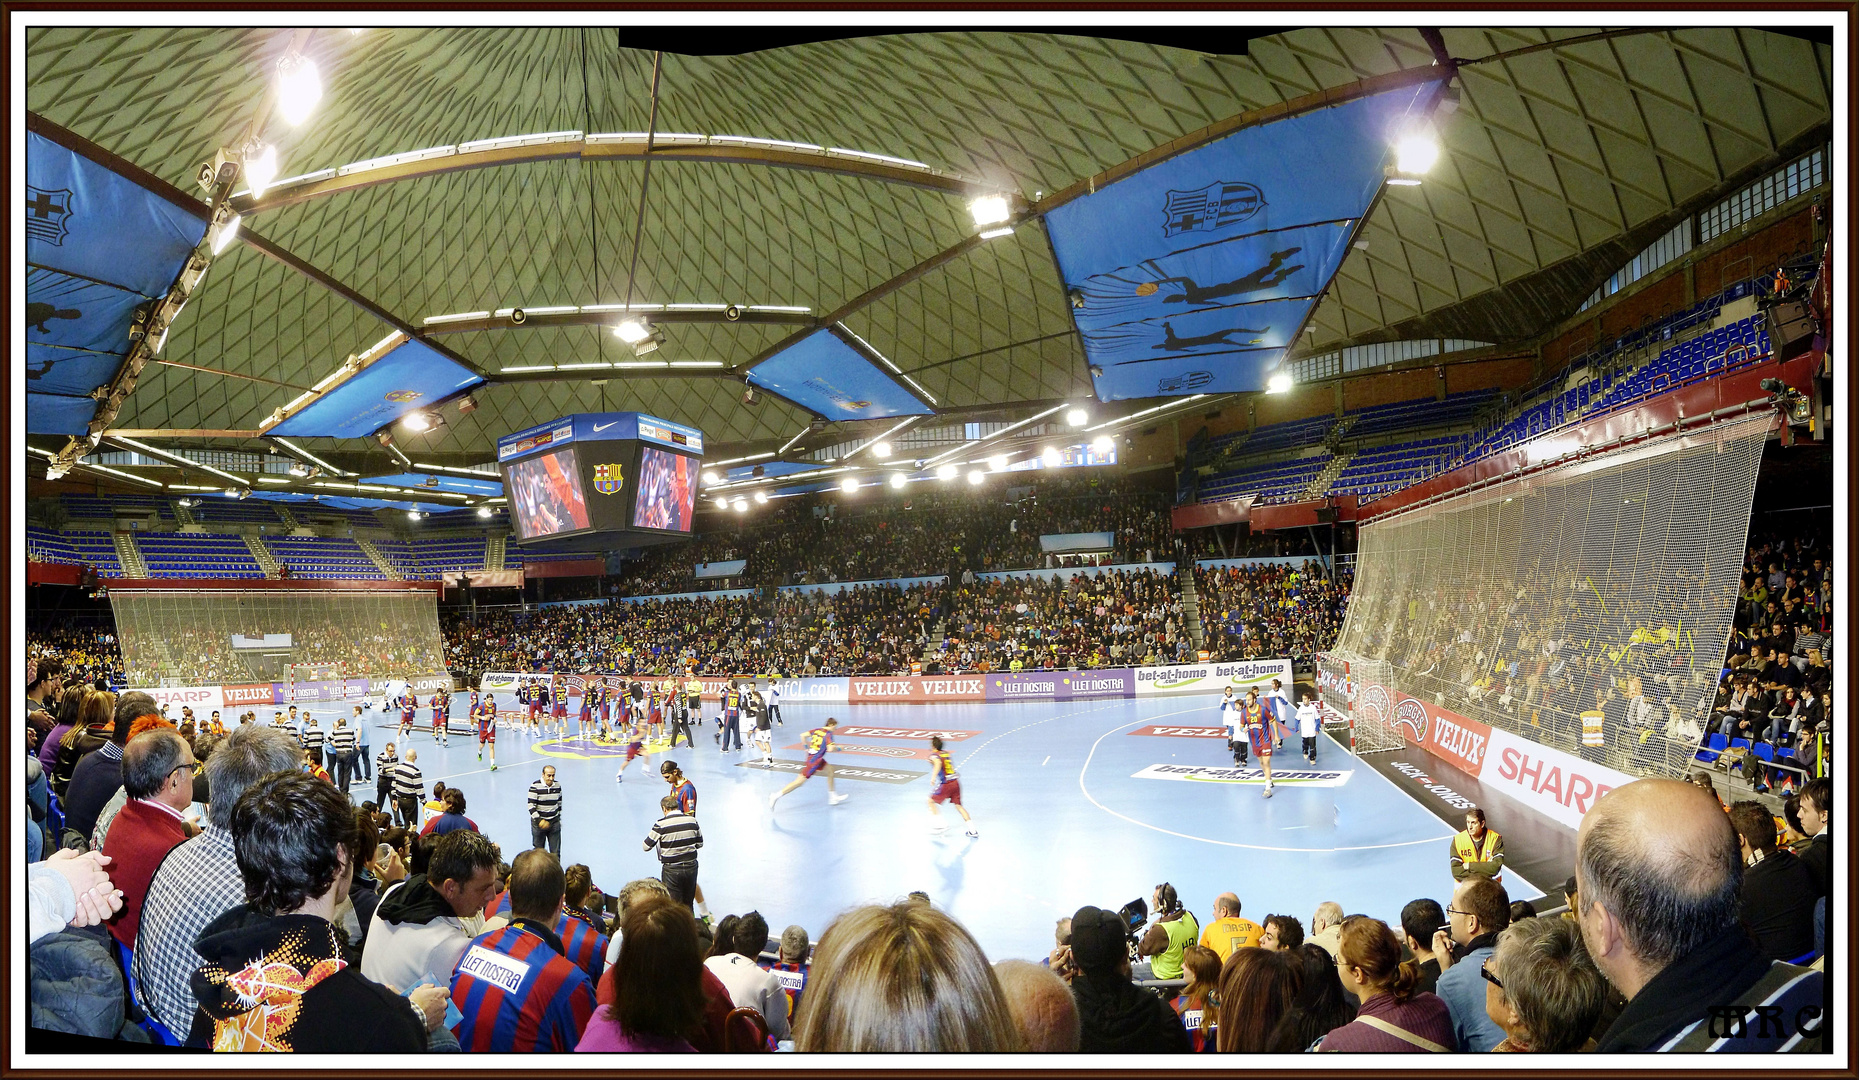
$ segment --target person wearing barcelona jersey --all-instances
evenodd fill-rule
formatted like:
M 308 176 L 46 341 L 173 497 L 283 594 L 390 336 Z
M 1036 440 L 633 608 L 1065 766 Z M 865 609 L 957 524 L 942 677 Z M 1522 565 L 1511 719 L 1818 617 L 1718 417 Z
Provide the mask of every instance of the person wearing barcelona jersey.
M 945 801 L 950 802 L 961 815 L 967 825 L 966 836 L 978 838 L 978 828 L 963 805 L 960 781 L 950 756 L 944 749 L 944 743 L 940 736 L 933 736 L 930 741 L 932 752 L 932 791 L 927 799 L 932 816 L 932 832 L 943 833 L 947 827 L 940 817 L 939 804 Z
M 541 714 L 545 698 L 545 692 L 539 681 L 531 679 L 526 688 L 527 694 L 525 700 L 527 704 L 527 723 L 529 731 L 533 734 L 539 726 Z
M 625 737 L 626 753 L 620 769 L 616 773 L 616 782 L 623 782 L 623 774 L 633 761 L 644 756 L 645 725 L 641 722 L 642 718 L 635 716 L 632 723 L 627 727 Z
M 469 694 L 468 717 L 475 717 L 477 713 L 480 702 L 481 693 L 479 688 L 474 686 L 470 688 Z
M 599 694 L 599 686 L 593 675 L 584 676 L 577 726 L 577 737 L 583 739 L 591 738 L 592 733 L 592 720 Z
M 826 754 L 833 746 L 833 730 L 838 724 L 837 718 L 828 718 L 822 726 L 808 731 L 804 739 L 808 755 L 801 776 L 770 797 L 769 806 L 772 811 L 780 798 L 797 789 L 818 771 L 824 770 L 829 791 L 829 804 L 835 804 L 845 801 L 849 796 L 836 792 L 833 766 L 826 761 Z
M 444 746 L 449 746 L 449 734 L 447 728 L 447 715 L 449 711 L 450 699 L 450 690 L 442 686 L 434 692 L 428 702 L 432 712 L 432 722 L 434 738 Z
M 567 712 L 567 690 L 565 684 L 552 693 L 551 717 L 556 735 L 561 737 L 566 735 Z
M 418 705 L 418 700 L 412 689 L 411 681 L 409 681 L 404 692 L 394 700 L 400 712 L 400 721 L 398 738 L 404 745 L 410 738 Z
M 548 852 L 532 849 L 519 854 L 513 863 L 509 886 L 512 916 L 509 925 L 471 940 L 451 977 L 451 999 L 463 1017 L 452 1029 L 466 1052 L 569 1052 L 576 1046 L 596 1006 L 594 983 L 587 973 L 564 955 L 565 945 L 555 928 L 563 910 L 565 876 L 558 859 Z
M 738 683 L 732 680 L 723 693 L 721 714 L 722 732 L 721 748 L 725 752 L 731 750 L 732 737 L 737 751 L 743 750 L 743 746 L 740 722 L 743 694 Z
M 1272 777 L 1272 758 L 1274 742 L 1269 711 L 1260 701 L 1256 689 L 1248 690 L 1243 709 L 1247 737 L 1253 754 L 1258 757 L 1265 777 L 1265 784 L 1261 797 L 1271 798 L 1274 788 Z
M 496 771 L 495 745 L 498 716 L 494 694 L 487 693 L 478 705 L 474 719 L 477 727 L 478 745 L 478 759 L 482 762 L 487 746 L 490 753 L 491 771 Z

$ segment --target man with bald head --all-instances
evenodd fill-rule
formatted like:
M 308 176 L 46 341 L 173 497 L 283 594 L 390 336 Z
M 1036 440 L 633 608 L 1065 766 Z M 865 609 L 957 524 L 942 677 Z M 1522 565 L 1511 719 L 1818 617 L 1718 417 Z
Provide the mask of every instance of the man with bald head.
M 1227 892 L 1219 895 L 1213 905 L 1214 918 L 1205 928 L 1199 942 L 1201 946 L 1216 952 L 1223 964 L 1237 948 L 1257 946 L 1263 930 L 1255 923 L 1241 916 L 1241 902 L 1235 893 Z
M 1075 1002 L 1066 983 L 1045 967 L 1023 960 L 1005 960 L 995 964 L 995 971 L 1011 1015 L 1022 1034 L 1027 1051 L 1070 1053 L 1080 1050 L 1080 1024 Z
M 1817 972 L 1762 958 L 1738 919 L 1743 867 L 1732 827 L 1718 802 L 1701 788 L 1674 780 L 1646 778 L 1606 793 L 1584 818 L 1578 835 L 1577 870 L 1578 917 L 1587 949 L 1604 975 L 1629 1001 L 1600 1041 L 1599 1052 L 1821 1052 L 1825 1037 L 1822 976 Z

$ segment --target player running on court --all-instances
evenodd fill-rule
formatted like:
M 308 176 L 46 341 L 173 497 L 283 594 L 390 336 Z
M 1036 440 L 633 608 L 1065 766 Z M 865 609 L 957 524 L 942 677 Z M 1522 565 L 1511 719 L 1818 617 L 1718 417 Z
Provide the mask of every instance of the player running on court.
M 616 782 L 623 782 L 623 774 L 633 761 L 645 755 L 645 735 L 644 726 L 636 716 L 634 722 L 628 726 L 626 737 L 626 754 L 621 766 L 616 775 Z
M 418 700 L 412 689 L 410 679 L 406 688 L 395 702 L 400 711 L 400 721 L 398 739 L 404 745 L 410 738 L 418 705 Z
M 435 691 L 429 701 L 432 712 L 433 733 L 435 740 L 443 746 L 449 746 L 448 717 L 450 701 L 450 690 L 442 686 Z
M 1268 708 L 1260 702 L 1256 690 L 1248 690 L 1245 711 L 1248 737 L 1252 752 L 1259 758 L 1266 782 L 1261 797 L 1270 798 L 1273 794 L 1272 765 L 1271 761 L 1274 747 L 1272 720 Z
M 968 827 L 965 831 L 967 836 L 978 837 L 978 828 L 963 805 L 960 781 L 949 754 L 944 751 L 944 743 L 940 736 L 935 736 L 930 739 L 933 789 L 928 798 L 928 804 L 933 818 L 932 831 L 938 833 L 946 831 L 947 825 L 942 821 L 938 805 L 945 801 L 950 802 L 961 815 Z
M 477 726 L 478 740 L 478 759 L 482 761 L 488 745 L 491 759 L 491 772 L 496 770 L 495 753 L 495 741 L 498 716 L 494 694 L 487 693 L 479 705 L 474 718 Z
M 829 791 L 829 804 L 835 804 L 845 801 L 849 796 L 837 793 L 834 784 L 835 775 L 833 767 L 826 760 L 826 755 L 833 745 L 833 730 L 839 722 L 834 718 L 828 718 L 821 727 L 810 730 L 805 737 L 805 744 L 808 754 L 801 776 L 770 797 L 769 806 L 772 811 L 780 798 L 800 787 L 816 772 L 824 769 Z
M 697 795 L 694 784 L 682 773 L 681 768 L 676 761 L 667 759 L 660 766 L 661 777 L 670 785 L 672 795 L 677 798 L 679 812 L 696 817 Z M 700 883 L 694 886 L 694 901 L 699 918 L 709 918 L 709 913 Z

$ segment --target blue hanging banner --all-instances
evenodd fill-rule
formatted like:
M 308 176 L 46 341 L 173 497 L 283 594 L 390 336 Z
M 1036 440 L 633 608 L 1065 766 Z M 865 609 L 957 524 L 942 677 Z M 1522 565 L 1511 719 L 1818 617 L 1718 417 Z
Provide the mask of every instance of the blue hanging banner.
M 1242 130 L 1161 162 L 1051 211 L 1044 220 L 1067 288 L 1083 306 L 1074 309 L 1100 400 L 1260 390 L 1346 256 L 1350 236 L 1382 186 L 1389 147 L 1433 85 L 1424 83 Z
M 467 388 L 484 382 L 479 376 L 419 341 L 406 340 L 281 423 L 265 432 L 275 436 L 357 438 L 366 436 L 414 411 L 428 408 Z
M 821 329 L 752 368 L 746 378 L 750 384 L 767 389 L 830 420 L 859 420 L 931 414 L 934 410 L 829 329 Z
M 499 496 L 503 494 L 503 484 L 497 479 L 462 477 L 438 474 L 404 473 L 387 476 L 364 478 L 362 483 L 412 488 L 429 488 L 459 493 L 487 496 Z
M 129 331 L 137 307 L 165 295 L 206 230 L 206 222 L 127 179 L 39 135 L 28 132 L 24 216 L 27 267 L 25 324 L 28 434 L 82 434 L 95 414 L 96 400 L 88 395 L 114 377 L 130 347 Z

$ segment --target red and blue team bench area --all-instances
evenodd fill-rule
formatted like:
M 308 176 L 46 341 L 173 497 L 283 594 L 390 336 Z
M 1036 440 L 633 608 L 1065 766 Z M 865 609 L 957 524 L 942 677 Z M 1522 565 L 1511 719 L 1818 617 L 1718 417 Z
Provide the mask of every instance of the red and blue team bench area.
M 1198 912 L 1223 891 L 1238 893 L 1248 918 L 1283 912 L 1305 920 L 1323 900 L 1397 924 L 1401 905 L 1416 897 L 1450 897 L 1449 840 L 1456 828 L 1419 800 L 1436 797 L 1398 771 L 1385 776 L 1325 734 L 1311 768 L 1290 736 L 1275 759 L 1276 794 L 1265 800 L 1258 768 L 1235 769 L 1219 728 L 1217 696 L 944 704 L 783 702 L 771 768 L 754 748 L 723 753 L 714 739 L 716 703 L 707 701 L 695 748 L 651 742 L 645 770 L 637 762 L 615 783 L 626 745 L 580 739 L 570 709 L 568 738 L 523 736 L 506 715 L 498 734 L 497 772 L 478 760 L 474 737 L 461 735 L 468 695 L 455 694 L 449 749 L 436 746 L 427 727 L 412 736 L 426 782 L 442 779 L 466 792 L 471 818 L 512 857 L 530 837 L 525 792 L 545 764 L 555 765 L 564 800 L 563 860 L 588 864 L 599 887 L 612 893 L 630 879 L 658 875 L 657 859 L 641 845 L 669 788 L 657 775 L 661 761 L 674 759 L 697 786 L 703 837 L 699 878 L 713 915 L 760 910 L 775 931 L 797 922 L 816 938 L 839 912 L 860 903 L 893 901 L 917 889 L 965 923 L 993 958 L 1042 958 L 1051 947 L 1054 921 L 1088 903 L 1115 909 L 1169 880 Z M 950 806 L 941 809 L 947 833 L 931 833 L 929 738 L 940 735 L 955 764 L 980 837 L 967 838 Z M 816 776 L 770 811 L 766 799 L 800 773 L 807 730 L 838 717 L 832 760 L 845 802 L 829 806 L 824 778 Z M 1534 899 L 1543 893 L 1509 869 L 1504 881 L 1513 899 Z M 391 716 L 371 741 L 376 751 L 393 736 Z

